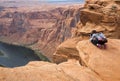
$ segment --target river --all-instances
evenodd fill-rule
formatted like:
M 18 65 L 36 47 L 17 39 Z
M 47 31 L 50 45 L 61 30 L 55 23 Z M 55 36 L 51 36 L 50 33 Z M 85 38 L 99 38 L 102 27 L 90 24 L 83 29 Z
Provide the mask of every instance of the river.
M 0 43 L 0 66 L 9 67 L 17 67 L 26 65 L 28 62 L 33 61 L 41 61 L 43 59 L 48 61 L 48 59 L 46 59 L 46 57 L 39 53 L 39 54 L 40 55 L 37 54 L 38 52 L 33 51 L 32 49 L 21 46 L 14 45 L 1 42 Z

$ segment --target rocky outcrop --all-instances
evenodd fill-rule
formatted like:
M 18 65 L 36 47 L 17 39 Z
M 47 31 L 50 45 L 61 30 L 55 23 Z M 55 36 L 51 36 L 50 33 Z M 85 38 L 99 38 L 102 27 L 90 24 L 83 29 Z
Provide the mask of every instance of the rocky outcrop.
M 108 0 L 86 0 L 86 2 L 84 6 L 84 9 L 81 10 L 80 17 L 81 22 L 77 25 L 77 32 L 74 32 L 78 34 L 76 36 L 86 37 L 93 29 L 95 29 L 98 31 L 100 31 L 104 32 L 107 37 L 112 38 L 120 38 L 120 33 L 119 35 L 120 27 L 119 29 L 120 23 L 120 16 L 119 18 L 120 14 L 119 12 L 120 10 L 120 5 L 118 0 L 117 1 L 115 0 L 110 0 L 112 1 Z
M 29 63 L 27 66 L 23 67 L 16 68 L 12 69 L 4 68 L 0 68 L 0 72 L 1 78 L 0 76 L 0 81 L 9 81 L 7 80 L 12 81 L 22 81 L 20 80 L 24 81 L 28 80 L 29 81 L 34 81 L 32 80 L 37 81 L 44 81 L 42 80 L 47 81 L 51 80 L 53 81 L 57 81 L 55 80 L 60 81 L 74 81 L 73 78 L 72 78 L 64 73 L 59 67 L 58 69 L 56 64 L 47 63 L 43 62 L 36 62 L 34 63 Z M 23 71 L 24 69 L 24 73 Z
M 73 32 L 73 38 L 68 41 L 65 41 L 65 42 L 60 45 L 58 47 L 53 57 L 55 62 L 59 63 L 63 61 L 65 61 L 70 58 L 76 57 L 78 57 L 74 59 L 78 59 L 82 65 L 90 67 L 92 66 L 88 66 L 87 62 L 90 60 L 88 59 L 92 57 L 95 58 L 93 56 L 89 56 L 88 54 L 92 55 L 91 54 L 92 51 L 95 55 L 98 50 L 97 50 L 91 46 L 90 47 L 89 43 L 83 44 L 82 43 L 83 47 L 84 48 L 78 49 L 78 47 L 82 47 L 81 46 L 78 42 L 81 40 L 88 39 L 89 37 L 89 35 L 92 30 L 96 30 L 99 31 L 104 32 L 105 35 L 110 38 L 120 38 L 119 29 L 120 31 L 119 25 L 120 27 L 119 20 L 120 20 L 119 17 L 120 13 L 119 15 L 120 8 L 119 1 L 113 0 L 112 1 L 108 0 L 86 0 L 86 2 L 83 9 L 81 10 L 80 11 L 80 21 L 82 22 L 78 22 L 76 25 L 77 25 Z M 91 48 L 92 48 L 91 51 L 91 52 L 86 49 L 87 50 L 84 50 L 85 45 L 87 45 L 86 48 L 88 45 L 88 49 Z M 100 53 L 106 54 L 108 52 L 102 50 L 101 49 Z M 74 37 L 79 38 L 79 41 L 74 41 Z M 109 43 L 108 46 L 112 46 L 109 44 L 113 42 L 109 42 Z M 114 55 L 116 50 L 111 52 L 114 52 L 113 53 Z M 84 53 L 82 53 L 83 50 L 86 52 Z M 95 65 L 94 67 L 95 69 L 96 64 L 98 63 L 92 65 Z M 109 53 L 110 50 L 111 49 L 107 50 Z M 71 52 L 73 50 L 74 48 L 74 52 Z M 58 57 L 61 59 L 56 59 Z M 80 58 L 79 59 L 79 55 L 80 53 Z M 95 49 L 95 51 L 92 50 L 93 49 Z M 81 56 L 81 54 L 83 54 L 83 56 Z M 109 56 L 105 56 L 108 57 L 109 59 Z M 106 66 L 104 69 L 107 68 Z M 108 81 L 110 80 L 105 79 Z M 100 56 L 97 57 L 100 58 Z M 92 60 L 94 63 L 95 59 L 94 61 Z M 110 65 L 108 64 L 109 66 L 110 68 Z M 100 67 L 99 64 L 98 67 Z M 106 77 L 107 75 L 107 74 L 105 75 Z M 117 81 L 117 80 L 118 79 L 114 80 Z M 104 65 L 106 64 L 101 64 Z M 94 70 L 93 67 L 92 69 Z M 65 43 L 67 42 L 69 43 Z M 67 44 L 67 46 L 65 45 Z M 69 50 L 70 52 L 68 52 Z M 97 56 L 96 54 L 95 56 Z M 113 60 L 112 58 L 111 60 Z M 110 62 L 106 62 L 108 63 Z M 117 67 L 119 67 L 118 65 Z M 109 74 L 111 73 L 107 73 Z M 77 46 L 77 49 L 76 47 Z M 84 61 L 85 60 L 87 61 Z
M 31 45 L 31 47 L 35 48 L 46 49 L 49 54 L 48 50 L 52 51 L 54 50 L 49 50 L 54 47 L 63 41 L 64 42 L 60 45 L 58 47 L 53 56 L 53 61 L 59 64 L 57 64 L 45 62 L 32 62 L 25 66 L 16 68 L 6 68 L 0 67 L 0 80 L 5 81 L 11 80 L 12 81 L 16 80 L 19 81 L 19 80 L 26 81 L 26 80 L 33 81 L 39 81 L 37 80 L 43 81 L 41 80 L 48 81 L 50 80 L 55 81 L 106 81 L 120 81 L 120 68 L 119 70 L 120 64 L 120 40 L 118 39 L 108 39 L 107 48 L 105 49 L 100 49 L 95 46 L 88 40 L 84 40 L 84 39 L 88 39 L 89 34 L 93 29 L 95 30 L 104 32 L 107 37 L 112 38 L 119 38 L 120 34 L 118 33 L 119 29 L 119 1 L 113 0 L 112 1 L 108 0 L 87 0 L 85 5 L 83 9 L 77 9 L 79 10 L 73 9 L 65 10 L 61 13 L 59 14 L 63 14 L 65 15 L 59 17 L 60 19 L 61 20 L 57 20 L 57 24 L 55 24 L 51 27 L 47 28 L 50 30 L 46 30 L 46 28 L 39 28 L 39 30 L 35 29 L 34 28 L 35 31 L 31 30 L 32 32 L 27 31 L 27 33 L 31 33 L 29 34 L 24 34 L 23 38 L 24 37 L 27 38 L 31 37 L 35 38 L 33 40 L 38 37 L 39 37 L 43 40 L 36 39 L 36 43 Z M 70 36 L 74 37 L 66 41 L 64 41 L 67 38 L 72 37 Z M 74 27 L 76 23 L 77 27 L 75 29 Z M 40 31 L 43 33 L 36 33 L 38 31 Z M 72 30 L 73 28 L 72 33 L 67 33 L 71 31 Z M 27 40 L 21 40 L 24 41 L 28 41 L 28 38 Z M 31 35 L 34 33 L 37 35 Z M 54 28 L 57 27 L 58 29 Z M 43 38 L 41 37 L 42 34 Z M 44 42 L 47 41 L 48 43 Z M 63 36 L 66 35 L 66 37 Z
M 0 81 L 21 81 L 21 80 L 24 81 L 28 80 L 31 81 L 43 81 L 41 80 L 48 81 L 50 80 L 55 81 L 93 81 L 119 81 L 120 76 L 120 71 L 119 67 L 120 63 L 120 47 L 120 40 L 114 39 L 109 39 L 109 41 L 107 44 L 107 49 L 100 49 L 95 46 L 88 41 L 89 40 L 81 41 L 80 41 L 76 44 L 69 44 L 71 45 L 75 45 L 78 52 L 75 56 L 80 59 L 71 58 L 69 54 L 72 52 L 61 52 L 64 53 L 65 56 L 68 56 L 68 60 L 67 62 L 63 62 L 57 65 L 57 64 L 45 62 L 40 61 L 38 62 L 31 62 L 25 66 L 21 67 L 13 68 L 8 68 L 0 67 Z M 68 43 L 67 45 L 66 47 L 68 47 Z M 71 49 L 68 50 L 71 51 Z M 63 46 L 65 47 L 65 45 Z
M 95 81 L 103 81 L 98 77 L 100 76 L 98 76 L 88 68 L 81 67 L 77 61 L 75 60 L 70 60 L 70 61 L 63 63 L 59 65 L 54 64 L 45 62 L 31 62 L 26 66 L 12 69 L 8 68 L 1 68 L 0 66 L 0 81 L 22 81 L 20 80 L 25 81 L 27 80 L 32 81 L 51 81 L 49 80 L 54 81 L 92 81 L 90 80 Z
M 98 75 L 100 76 L 102 80 L 107 81 L 119 81 L 120 79 L 118 78 L 120 78 L 119 74 L 120 76 L 120 71 L 119 66 L 120 68 L 120 61 L 119 63 L 120 59 L 119 60 L 120 56 L 120 47 L 119 49 L 120 44 L 120 40 L 112 39 L 111 38 L 107 44 L 107 49 L 102 49 L 104 50 L 98 49 L 96 49 L 96 47 L 92 45 L 89 41 L 82 41 L 78 43 L 77 48 L 78 49 L 81 60 L 83 61 L 85 66 L 88 67 Z
M 80 16 L 79 14 L 80 20 L 82 22 L 78 22 L 76 25 L 76 29 L 74 28 L 73 34 L 73 38 L 69 39 L 71 40 L 66 41 L 60 45 L 58 47 L 55 53 L 54 54 L 53 59 L 54 57 L 54 61 L 58 63 L 58 62 L 64 61 L 69 58 L 67 57 L 70 56 L 74 56 L 72 55 L 77 54 L 79 53 L 74 52 L 74 53 L 67 52 L 68 50 L 64 52 L 63 51 L 70 48 L 71 50 L 76 49 L 75 45 L 79 42 L 73 40 L 77 38 L 80 40 L 78 41 L 82 40 L 87 39 L 89 38 L 89 34 L 90 34 L 92 30 L 95 30 L 103 32 L 108 38 L 118 38 L 118 40 L 120 36 L 119 32 L 120 28 L 119 27 L 120 25 L 118 21 L 119 21 L 119 16 L 120 14 L 118 13 L 120 9 L 119 1 L 113 0 L 111 1 L 107 0 L 103 1 L 105 0 L 86 0 L 86 2 L 83 9 L 82 8 L 79 12 Z M 58 56 L 61 60 L 61 61 L 58 59 L 57 61 L 55 60 Z M 67 41 L 68 43 L 66 43 Z M 67 44 L 67 46 L 65 45 Z M 70 49 L 69 51 L 71 51 Z M 65 57 L 62 57 L 63 56 Z
M 79 53 L 76 47 L 77 43 L 82 39 L 79 38 L 72 38 L 74 39 L 69 39 L 64 42 L 58 46 L 54 54 L 53 55 L 53 61 L 56 63 L 60 63 L 68 60 L 69 59 L 74 59 L 79 60 Z
M 53 56 L 54 62 L 59 63 L 66 61 L 72 58 L 78 60 L 82 67 L 88 68 L 93 72 L 103 81 L 120 81 L 119 77 L 120 69 L 119 70 L 120 64 L 119 60 L 120 56 L 120 47 L 120 39 L 119 41 L 120 35 L 119 33 L 120 29 L 120 22 L 119 24 L 120 16 L 119 12 L 120 10 L 120 5 L 118 0 L 86 0 L 86 2 L 83 9 L 81 10 L 80 11 L 80 20 L 76 25 L 76 30 L 74 27 L 73 35 L 71 35 L 74 37 L 64 42 L 60 45 L 58 47 L 56 51 Z M 108 38 L 107 49 L 100 49 L 95 46 L 89 41 L 88 42 L 89 37 L 89 33 L 90 34 L 92 30 L 95 30 L 103 32 Z M 108 39 L 110 38 L 117 38 L 115 39 Z M 92 80 L 87 80 L 90 81 Z
M 70 42 L 66 43 L 67 41 L 59 46 L 54 55 L 56 57 L 54 61 L 57 63 L 62 63 L 60 62 L 67 61 L 69 59 L 73 58 L 79 61 L 80 65 L 83 67 L 88 68 L 97 75 L 98 75 L 100 79 L 101 77 L 101 80 L 106 81 L 119 81 L 119 75 L 120 71 L 119 67 L 120 63 L 119 60 L 120 56 L 119 52 L 120 48 L 119 49 L 120 44 L 120 40 L 114 39 L 109 39 L 107 45 L 107 49 L 100 49 L 93 45 L 90 41 L 86 40 L 81 41 L 77 42 L 79 41 L 73 41 L 73 40 L 72 38 L 71 43 Z M 76 73 L 78 73 L 77 71 Z

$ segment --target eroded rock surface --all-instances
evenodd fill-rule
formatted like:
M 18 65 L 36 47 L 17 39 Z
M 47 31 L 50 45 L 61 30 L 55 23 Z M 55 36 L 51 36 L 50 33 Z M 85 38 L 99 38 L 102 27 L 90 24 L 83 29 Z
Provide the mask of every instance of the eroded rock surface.
M 49 10 L 43 11 L 33 11 L 29 9 L 29 12 L 26 8 L 26 11 L 19 10 L 19 8 L 6 8 L 2 11 L 0 13 L 0 40 L 3 41 L 4 41 L 17 44 L 22 45 L 28 46 L 33 48 L 33 49 L 42 51 L 47 57 L 51 59 L 54 51 L 55 51 L 56 47 L 65 40 L 71 37 L 72 36 L 72 32 L 71 32 L 75 27 L 77 22 L 79 22 L 80 18 L 79 12 L 81 8 L 81 6 L 76 5 L 72 7 L 60 7 Z
M 93 45 L 90 41 L 86 40 L 80 41 L 78 43 L 71 46 L 71 43 L 67 44 L 67 46 L 63 43 L 65 45 L 61 45 L 58 49 L 55 54 L 55 58 L 56 57 L 60 57 L 58 59 L 56 58 L 55 61 L 55 62 L 59 63 L 63 61 L 67 61 L 69 59 L 73 58 L 77 60 L 79 60 L 79 65 L 80 63 L 82 67 L 88 68 L 93 72 L 98 75 L 101 79 L 101 80 L 106 81 L 120 81 L 119 76 L 120 71 L 119 67 L 120 63 L 119 61 L 120 55 L 119 50 L 120 50 L 119 46 L 120 48 L 120 40 L 116 39 L 109 39 L 107 44 L 107 48 L 105 49 L 100 49 Z M 72 51 L 74 49 L 77 51 Z M 74 43 L 76 42 L 74 41 L 73 41 Z M 88 81 L 90 81 L 89 79 Z M 63 57 L 64 56 L 66 57 Z
M 31 62 L 25 66 L 21 67 L 13 68 L 8 68 L 0 67 L 0 81 L 21 81 L 21 80 L 24 81 L 28 80 L 31 81 L 50 81 L 48 80 L 57 81 L 112 81 L 120 81 L 120 71 L 119 67 L 120 63 L 120 47 L 120 40 L 114 39 L 109 39 L 109 41 L 107 44 L 107 49 L 100 49 L 95 46 L 88 41 L 88 40 L 79 42 L 75 45 L 77 50 L 78 50 L 77 57 L 80 59 L 75 59 L 73 55 L 73 59 L 70 54 L 69 56 L 69 52 L 64 52 L 64 55 L 68 57 L 67 62 L 63 62 L 57 65 L 57 64 L 45 62 L 40 61 L 38 62 Z M 69 50 L 71 50 L 70 48 Z M 66 55 L 65 54 L 66 53 Z
M 67 26 L 69 22 L 70 20 L 71 22 L 69 26 L 71 27 L 77 25 L 77 28 L 73 28 L 72 35 L 73 38 L 69 39 L 61 44 L 57 49 L 54 54 L 53 58 L 54 62 L 59 63 L 57 64 L 45 62 L 32 62 L 25 66 L 17 68 L 5 68 L 1 67 L 0 70 L 0 80 L 5 81 L 20 81 L 18 80 L 27 81 L 25 80 L 34 81 L 44 81 L 51 81 L 49 80 L 56 81 L 120 81 L 120 68 L 119 70 L 120 64 L 120 39 L 119 41 L 120 36 L 119 32 L 120 28 L 119 20 L 119 11 L 120 1 L 118 0 L 87 0 L 85 5 L 83 9 L 77 13 L 73 20 L 73 13 L 69 12 L 75 9 L 66 10 L 65 9 L 64 14 L 65 22 L 63 22 L 64 20 L 64 19 L 63 19 L 57 22 L 62 24 L 62 27 L 61 25 L 57 26 L 61 29 L 62 28 L 64 29 L 63 24 L 67 24 L 64 26 L 68 27 Z M 88 37 L 90 33 L 93 29 L 104 32 L 107 37 L 112 38 L 118 38 L 116 39 L 108 39 L 107 48 L 105 49 L 100 49 L 95 46 L 88 40 L 84 40 L 84 39 L 88 39 Z M 57 38 L 63 39 L 61 35 Z M 73 24 L 76 20 L 77 22 L 78 23 Z M 54 36 L 55 35 L 57 34 L 53 32 Z M 56 31 L 60 33 L 60 30 Z M 69 15 L 66 14 L 70 13 L 69 14 Z M 67 22 L 68 22 L 68 23 L 64 23 Z
M 45 62 L 32 62 L 27 65 L 27 66 L 16 68 L 11 69 L 9 68 L 1 68 L 0 66 L 0 81 L 26 81 L 26 80 L 33 81 L 33 80 L 36 81 L 51 81 L 49 80 L 54 81 L 92 81 L 90 80 L 95 81 L 103 81 L 98 77 L 100 76 L 98 76 L 88 68 L 85 68 L 80 66 L 78 61 L 74 60 L 70 60 L 67 62 L 63 63 L 59 65 L 54 64 Z
M 98 31 L 100 31 L 104 32 L 107 37 L 112 38 L 120 38 L 120 32 L 119 34 L 120 28 L 120 20 L 119 22 L 120 18 L 120 3 L 119 5 L 120 1 L 118 0 L 86 0 L 86 2 L 84 6 L 84 9 L 81 10 L 80 17 L 81 22 L 77 25 L 77 32 L 74 33 L 78 34 L 75 36 L 80 36 L 84 38 L 84 37 L 89 36 L 89 33 L 94 29 Z
M 120 1 L 118 0 L 86 0 L 86 2 L 83 9 L 81 10 L 80 11 L 80 21 L 82 22 L 79 22 L 75 25 L 77 26 L 75 30 L 74 28 L 73 34 L 73 38 L 70 39 L 64 42 L 60 45 L 58 47 L 53 57 L 54 58 L 54 62 L 59 63 L 66 61 L 71 58 L 73 58 L 79 60 L 79 63 L 86 68 L 88 68 L 97 75 L 98 75 L 101 80 L 106 81 L 120 81 L 119 72 L 120 74 L 120 68 L 119 70 L 120 64 L 119 60 L 120 56 L 120 42 L 119 37 L 120 39 L 120 32 L 119 34 L 120 28 L 120 22 L 119 24 L 120 16 L 119 12 L 120 10 Z M 108 39 L 107 48 L 108 49 L 100 49 L 95 46 L 89 41 L 88 42 L 89 37 L 89 33 L 90 34 L 92 30 L 95 30 L 103 32 L 108 38 L 118 38 L 116 39 Z M 75 40 L 75 39 L 79 39 L 80 40 Z M 81 41 L 82 40 L 84 41 Z
M 119 54 L 120 50 L 120 40 L 112 39 L 110 39 L 107 44 L 107 49 L 99 49 L 97 48 L 96 50 L 96 46 L 92 45 L 89 41 L 82 41 L 78 43 L 77 48 L 78 49 L 81 60 L 84 62 L 85 66 L 89 67 L 92 70 L 100 76 L 103 80 L 108 81 L 120 81 L 120 68 L 119 70 L 120 64 L 120 52 Z

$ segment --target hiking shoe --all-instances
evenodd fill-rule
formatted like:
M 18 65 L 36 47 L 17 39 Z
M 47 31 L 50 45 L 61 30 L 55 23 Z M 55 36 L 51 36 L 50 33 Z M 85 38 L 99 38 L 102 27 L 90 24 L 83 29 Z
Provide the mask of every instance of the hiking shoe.
M 103 47 L 99 44 L 97 44 L 97 47 L 101 49 Z

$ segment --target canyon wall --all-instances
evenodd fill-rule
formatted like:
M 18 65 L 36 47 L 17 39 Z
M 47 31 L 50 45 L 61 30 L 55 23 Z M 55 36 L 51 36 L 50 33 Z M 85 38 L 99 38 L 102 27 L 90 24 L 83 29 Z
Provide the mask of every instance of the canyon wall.
M 120 29 L 119 25 L 120 27 L 120 1 L 118 0 L 86 0 L 86 2 L 84 6 L 84 9 L 82 10 L 81 11 L 80 17 L 81 23 L 80 22 L 77 26 L 76 32 L 76 36 L 81 36 L 83 38 L 87 38 L 85 37 L 89 36 L 90 33 L 93 29 L 99 31 L 103 32 L 107 37 L 111 38 L 115 38 L 119 39 L 120 37 L 120 32 L 119 34 Z
M 18 44 L 30 47 L 35 50 L 39 50 L 40 51 L 44 54 L 51 59 L 54 51 L 55 51 L 56 47 L 65 40 L 71 37 L 72 35 L 71 31 L 75 29 L 76 23 L 78 23 L 80 19 L 80 17 L 79 12 L 81 8 L 80 6 L 75 6 L 77 7 L 71 7 L 65 8 L 67 7 L 61 7 L 46 11 L 25 11 L 27 12 L 19 11 L 18 9 L 18 11 L 11 8 L 6 8 L 0 12 L 0 40 L 6 42 L 12 43 L 14 44 Z M 15 9 L 17 9 L 16 7 Z
M 76 16 L 71 17 L 70 13 L 68 16 L 68 10 L 66 11 L 65 9 L 64 14 L 67 13 L 67 15 L 63 16 L 66 18 L 65 19 L 57 21 L 59 23 L 67 22 L 65 24 L 66 27 L 68 25 L 67 21 L 70 22 L 72 18 L 73 18 L 72 22 L 77 21 L 77 23 L 75 23 L 76 27 L 75 29 L 73 22 L 69 27 L 73 27 L 72 29 L 71 38 L 65 41 L 58 46 L 54 54 L 53 55 L 53 61 L 56 63 L 40 62 L 31 62 L 27 65 L 22 67 L 14 68 L 8 68 L 0 67 L 0 80 L 5 81 L 17 81 L 27 81 L 25 80 L 34 81 L 39 81 L 37 80 L 44 81 L 51 81 L 49 80 L 56 81 L 120 81 L 120 53 L 120 42 L 119 38 L 120 34 L 118 33 L 120 24 L 119 23 L 119 11 L 120 1 L 118 0 L 87 0 L 86 3 L 83 8 L 79 10 L 79 9 L 75 11 L 76 15 Z M 98 31 L 104 32 L 105 34 L 108 38 L 107 48 L 105 49 L 100 49 L 93 45 L 89 40 L 89 36 L 90 32 L 94 29 Z M 37 45 L 41 45 L 42 44 L 38 42 L 42 40 L 38 40 Z M 56 32 L 64 32 L 60 30 L 59 30 Z M 35 46 L 33 45 L 32 47 L 36 47 L 36 44 Z M 59 29 L 59 27 L 64 27 L 62 26 L 58 26 Z M 116 39 L 111 39 L 111 38 L 115 38 Z M 110 11 L 113 10 L 113 12 Z M 42 45 L 44 44 L 43 42 Z M 54 64 L 57 63 L 59 64 Z M 37 76 L 32 76 L 35 75 Z
M 53 56 L 53 58 L 54 62 L 59 63 L 60 63 L 67 60 L 69 58 L 75 58 L 79 60 L 80 60 L 78 55 L 78 50 L 77 52 L 76 45 L 77 45 L 79 41 L 84 40 L 88 40 L 90 37 L 90 32 L 91 34 L 92 30 L 95 30 L 99 32 L 103 32 L 107 38 L 118 39 L 120 39 L 120 32 L 119 34 L 120 28 L 120 12 L 119 14 L 120 10 L 120 1 L 116 0 L 111 0 L 113 1 L 107 0 L 86 0 L 86 2 L 84 6 L 80 11 L 79 13 L 80 17 L 80 21 L 76 24 L 76 29 L 75 27 L 72 35 L 73 37 L 70 39 L 69 39 L 58 46 Z
M 76 25 L 76 27 L 73 32 L 73 36 L 72 38 L 65 41 L 57 47 L 57 49 L 54 54 L 53 57 L 53 61 L 56 63 L 60 64 L 70 59 L 74 59 L 78 60 L 81 65 L 85 68 L 89 68 L 90 69 L 101 78 L 102 81 L 120 81 L 119 76 L 118 77 L 119 73 L 120 70 L 118 68 L 120 67 L 119 64 L 119 59 L 120 53 L 119 55 L 119 50 L 116 50 L 116 46 L 118 46 L 117 49 L 119 49 L 119 45 L 118 47 L 120 36 L 120 32 L 119 34 L 120 28 L 120 6 L 120 1 L 118 0 L 86 0 L 86 2 L 83 9 L 80 10 L 80 23 L 79 21 Z M 107 48 L 105 49 L 100 49 L 95 46 L 89 41 L 89 37 L 92 30 L 95 30 L 99 32 L 103 32 L 108 39 L 108 43 L 106 44 Z M 95 80 L 93 79 L 89 80 L 86 81 L 88 81 Z M 84 81 L 83 79 L 82 81 Z

